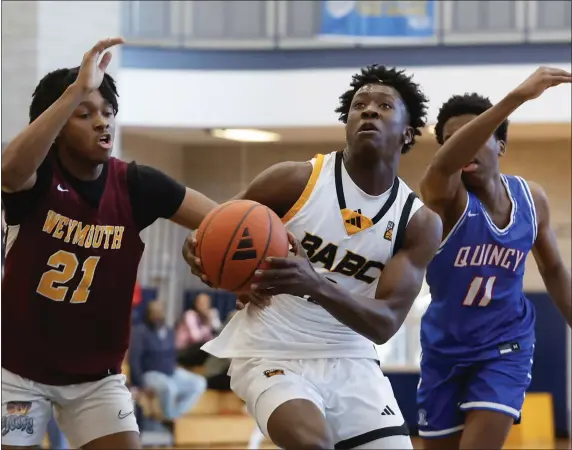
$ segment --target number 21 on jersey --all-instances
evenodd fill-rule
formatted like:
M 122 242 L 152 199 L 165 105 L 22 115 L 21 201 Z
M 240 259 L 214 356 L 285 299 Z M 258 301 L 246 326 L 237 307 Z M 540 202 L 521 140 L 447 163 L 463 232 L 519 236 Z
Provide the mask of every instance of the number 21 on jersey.
M 493 292 L 493 288 L 496 280 L 496 276 L 492 276 L 487 278 L 483 288 L 484 277 L 475 277 L 472 281 L 470 285 L 465 298 L 463 302 L 463 306 L 473 306 L 478 295 L 480 294 L 480 297 L 477 303 L 478 307 L 484 307 L 488 306 L 492 298 Z
M 74 277 L 80 265 L 77 257 L 75 254 L 62 250 L 60 250 L 50 256 L 46 265 L 54 269 L 48 271 L 43 274 L 36 290 L 37 293 L 53 301 L 60 302 L 64 301 L 68 291 L 66 284 Z M 96 268 L 100 258 L 99 256 L 89 256 L 83 263 L 81 269 L 83 274 L 79 283 L 71 296 L 70 303 L 83 303 L 87 302 L 94 276 Z

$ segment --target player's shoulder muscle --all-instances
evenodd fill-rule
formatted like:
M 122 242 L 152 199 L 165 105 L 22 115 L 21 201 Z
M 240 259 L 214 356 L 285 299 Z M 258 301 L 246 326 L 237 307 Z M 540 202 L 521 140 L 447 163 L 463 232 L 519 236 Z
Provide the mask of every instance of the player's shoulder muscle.
M 523 181 L 528 185 L 533 201 L 535 210 L 537 217 L 538 222 L 542 222 L 546 220 L 549 216 L 549 202 L 546 193 L 540 184 L 527 180 Z
M 408 250 L 414 257 L 419 265 L 424 267 L 429 263 L 437 251 L 441 242 L 443 227 L 442 221 L 439 215 L 424 205 L 411 217 L 406 229 L 403 248 Z
M 302 194 L 311 176 L 313 169 L 312 163 L 308 161 L 306 162 L 282 162 L 274 165 L 260 173 L 251 183 L 241 197 L 244 199 L 253 200 L 265 205 L 271 209 L 282 218 L 288 212 Z

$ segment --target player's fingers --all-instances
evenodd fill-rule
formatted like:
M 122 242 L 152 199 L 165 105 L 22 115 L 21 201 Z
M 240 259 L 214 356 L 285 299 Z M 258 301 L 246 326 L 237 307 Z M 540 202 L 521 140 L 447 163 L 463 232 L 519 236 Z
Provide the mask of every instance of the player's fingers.
M 111 61 L 112 57 L 112 53 L 110 52 L 105 52 L 98 66 L 98 68 L 102 71 L 106 71 L 108 66 Z
M 546 73 L 557 76 L 572 76 L 572 74 L 569 72 L 565 70 L 558 68 L 550 68 L 550 67 L 546 69 Z
M 556 86 L 565 83 L 571 83 L 572 81 L 572 76 L 563 76 L 559 75 L 561 76 L 555 76 L 551 77 L 550 81 L 550 85 L 552 86 Z
M 246 305 L 242 302 L 242 301 L 238 300 L 236 302 L 236 308 L 237 310 L 241 310 L 245 308 Z
M 282 269 L 273 269 L 259 270 L 255 271 L 254 275 L 256 282 L 271 281 L 279 279 L 291 279 L 295 274 L 294 270 L 289 268 Z
M 115 37 L 113 38 L 109 38 L 98 41 L 95 46 L 91 49 L 90 53 L 93 55 L 100 54 L 110 47 L 121 44 L 125 42 L 122 37 Z
M 288 268 L 296 266 L 296 261 L 291 258 L 270 257 L 265 260 L 265 268 L 273 269 Z

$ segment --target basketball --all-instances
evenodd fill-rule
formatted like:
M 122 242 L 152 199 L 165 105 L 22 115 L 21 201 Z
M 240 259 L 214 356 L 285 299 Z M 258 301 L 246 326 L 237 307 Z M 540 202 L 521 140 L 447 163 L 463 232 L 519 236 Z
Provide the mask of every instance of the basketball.
M 207 215 L 200 225 L 196 237 L 197 241 L 196 254 L 201 260 L 203 269 L 210 283 L 215 287 L 231 291 L 238 294 L 249 292 L 251 281 L 256 270 L 262 266 L 267 257 L 288 257 L 289 245 L 286 229 L 277 215 L 268 208 L 254 201 L 242 200 L 237 200 L 225 203 L 216 208 Z

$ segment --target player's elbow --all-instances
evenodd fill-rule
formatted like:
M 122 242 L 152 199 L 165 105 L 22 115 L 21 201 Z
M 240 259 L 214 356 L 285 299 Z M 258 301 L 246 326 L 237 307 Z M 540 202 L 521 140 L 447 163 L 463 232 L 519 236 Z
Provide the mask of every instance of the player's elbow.
M 386 313 L 377 315 L 370 338 L 374 344 L 378 345 L 382 345 L 386 343 L 395 335 L 398 330 L 400 325 L 399 322 L 392 312 L 389 314 Z

